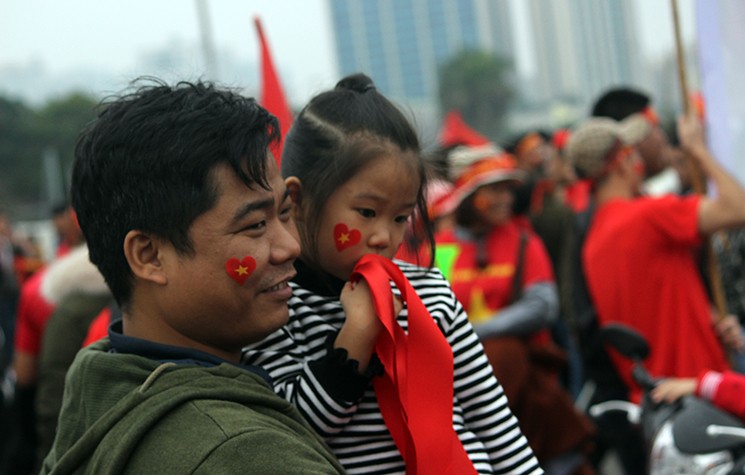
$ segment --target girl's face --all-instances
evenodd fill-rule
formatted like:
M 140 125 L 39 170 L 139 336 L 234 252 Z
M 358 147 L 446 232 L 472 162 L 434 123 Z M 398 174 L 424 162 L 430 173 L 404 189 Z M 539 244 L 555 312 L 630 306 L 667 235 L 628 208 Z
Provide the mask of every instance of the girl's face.
M 317 238 L 318 252 L 314 260 L 327 272 L 342 280 L 347 280 L 358 260 L 363 256 L 371 253 L 393 258 L 403 240 L 408 220 L 415 208 L 420 184 L 414 160 L 409 153 L 399 152 L 388 155 L 383 155 L 372 160 L 355 175 L 332 193 L 321 214 L 320 225 Z M 303 248 L 303 255 L 310 251 Z

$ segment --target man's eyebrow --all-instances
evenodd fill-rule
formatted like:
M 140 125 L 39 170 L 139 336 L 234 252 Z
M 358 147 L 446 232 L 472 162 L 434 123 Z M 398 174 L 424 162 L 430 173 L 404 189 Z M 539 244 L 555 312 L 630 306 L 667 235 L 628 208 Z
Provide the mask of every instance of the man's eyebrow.
M 233 216 L 232 221 L 236 222 L 239 221 L 247 215 L 254 211 L 272 208 L 275 206 L 275 201 L 273 197 L 247 203 L 236 211 Z M 282 199 L 283 203 L 289 195 L 289 189 L 285 189 Z

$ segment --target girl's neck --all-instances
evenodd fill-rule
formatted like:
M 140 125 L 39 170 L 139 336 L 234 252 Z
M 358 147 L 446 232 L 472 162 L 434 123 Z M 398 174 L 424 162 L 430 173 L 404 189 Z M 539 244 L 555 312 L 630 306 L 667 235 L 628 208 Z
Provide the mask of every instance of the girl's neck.
M 319 295 L 338 298 L 345 283 L 344 281 L 306 262 L 301 257 L 296 260 L 294 265 L 298 273 L 292 281 L 301 287 Z

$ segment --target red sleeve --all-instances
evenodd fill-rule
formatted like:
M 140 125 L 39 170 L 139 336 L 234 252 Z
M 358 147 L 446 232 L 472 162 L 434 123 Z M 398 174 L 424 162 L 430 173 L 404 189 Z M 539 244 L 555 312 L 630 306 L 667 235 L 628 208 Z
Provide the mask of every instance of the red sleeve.
M 663 239 L 671 242 L 675 242 L 690 246 L 695 246 L 701 244 L 701 238 L 698 228 L 698 209 L 700 202 L 700 195 L 695 195 L 684 197 L 671 195 L 660 198 L 646 198 L 647 211 L 653 217 L 650 221 Z
M 16 316 L 16 329 L 14 345 L 16 351 L 36 356 L 39 354 L 44 329 L 47 321 L 53 312 L 54 306 L 43 298 L 40 291 L 41 284 L 45 271 L 38 271 L 22 285 Z
M 83 347 L 87 346 L 107 336 L 108 334 L 108 329 L 111 318 L 111 308 L 106 307 L 94 318 L 89 327 L 88 332 L 83 343 Z
M 745 394 L 745 375 L 729 371 L 720 373 L 713 371 L 706 371 L 699 379 L 698 386 L 696 392 L 702 398 L 711 400 L 714 405 L 735 415 L 740 418 L 745 420 L 745 399 L 742 394 Z

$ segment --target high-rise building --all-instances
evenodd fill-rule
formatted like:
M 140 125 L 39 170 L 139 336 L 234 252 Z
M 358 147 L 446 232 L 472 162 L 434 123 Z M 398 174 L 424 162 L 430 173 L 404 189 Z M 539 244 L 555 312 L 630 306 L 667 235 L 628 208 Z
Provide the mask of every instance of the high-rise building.
M 623 0 L 528 0 L 529 24 L 534 51 L 535 67 L 530 99 L 536 102 L 544 102 L 558 99 L 586 103 L 612 84 L 633 84 L 641 82 L 644 67 L 641 58 L 639 32 L 635 19 L 634 2 Z
M 513 118 L 514 127 L 520 128 L 525 124 L 543 120 L 543 125 L 552 125 L 551 111 L 557 103 L 570 104 L 576 116 L 605 88 L 618 84 L 643 84 L 647 78 L 640 48 L 639 31 L 634 10 L 636 2 L 625 0 L 329 0 L 330 9 L 340 76 L 359 71 L 369 74 L 383 93 L 413 109 L 425 128 L 440 117 L 437 107 L 438 67 L 463 49 L 481 49 L 529 66 L 518 72 L 519 80 L 515 86 L 531 110 Z
M 511 56 L 514 47 L 508 0 L 329 0 L 340 77 L 355 72 L 364 72 L 372 77 L 379 89 L 389 97 L 414 109 L 422 126 L 432 125 L 426 123 L 437 119 L 438 68 L 452 56 L 465 49 L 480 49 Z

